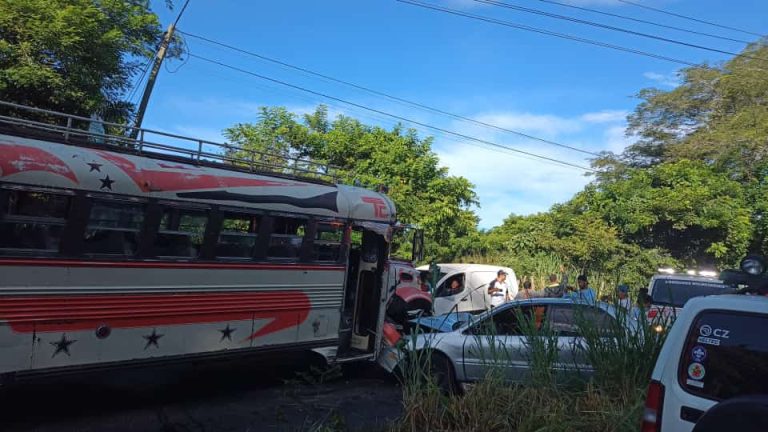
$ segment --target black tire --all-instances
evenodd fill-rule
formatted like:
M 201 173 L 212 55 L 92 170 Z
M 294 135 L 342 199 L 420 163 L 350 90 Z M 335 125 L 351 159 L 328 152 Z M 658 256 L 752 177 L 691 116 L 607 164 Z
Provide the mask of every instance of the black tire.
M 428 302 L 418 299 L 420 300 L 413 300 L 407 304 L 407 309 L 410 313 L 410 311 L 421 311 L 423 316 L 431 316 L 431 304 Z
M 756 396 L 747 396 L 730 399 L 722 402 L 712 407 L 703 415 L 694 428 L 692 432 L 716 432 L 729 430 L 741 432 L 761 432 L 768 431 L 768 396 L 760 395 Z
M 461 389 L 457 382 L 453 364 L 446 356 L 438 353 L 433 353 L 430 357 L 429 372 L 434 384 L 437 385 L 441 392 L 446 395 L 455 394 L 460 394 Z

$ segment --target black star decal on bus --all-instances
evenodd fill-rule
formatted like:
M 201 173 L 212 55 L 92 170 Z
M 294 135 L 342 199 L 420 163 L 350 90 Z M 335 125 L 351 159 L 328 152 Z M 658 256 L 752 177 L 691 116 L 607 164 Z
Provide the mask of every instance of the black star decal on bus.
M 56 348 L 52 356 L 52 358 L 63 352 L 70 357 L 69 346 L 76 342 L 78 340 L 69 340 L 66 338 L 66 334 L 62 334 L 61 340 L 54 342 L 49 342 L 51 345 L 56 347 Z
M 154 345 L 155 347 L 159 348 L 158 340 L 165 335 L 161 334 L 157 334 L 155 329 L 153 329 L 152 333 L 149 335 L 144 335 L 143 338 L 147 340 L 147 342 L 143 350 L 147 350 L 150 346 Z
M 116 181 L 112 180 L 108 175 L 103 179 L 100 179 L 101 183 L 102 183 L 100 189 L 105 189 L 112 190 L 112 184 Z
M 222 333 L 222 338 L 221 336 L 220 342 L 222 342 L 226 339 L 231 341 L 232 339 L 232 333 L 237 330 L 235 329 L 237 328 L 231 328 L 229 324 L 227 324 L 227 326 L 223 329 L 218 330 Z
M 100 173 L 101 172 L 100 169 L 103 164 L 93 163 L 87 163 L 87 166 L 88 164 L 90 168 L 89 172 L 91 172 L 95 171 Z

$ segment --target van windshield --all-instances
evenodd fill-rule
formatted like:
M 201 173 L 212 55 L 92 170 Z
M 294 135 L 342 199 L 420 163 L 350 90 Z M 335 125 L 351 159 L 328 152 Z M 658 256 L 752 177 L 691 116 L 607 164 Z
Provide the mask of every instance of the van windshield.
M 698 316 L 688 334 L 678 373 L 680 384 L 689 393 L 716 400 L 722 400 L 738 396 L 764 393 L 768 386 L 768 340 L 759 329 L 768 328 L 768 316 L 741 312 L 705 311 Z
M 723 294 L 734 293 L 734 289 L 718 281 L 675 279 L 656 279 L 652 287 L 651 294 L 653 304 L 663 305 L 677 307 L 683 307 L 690 298 L 718 294 Z

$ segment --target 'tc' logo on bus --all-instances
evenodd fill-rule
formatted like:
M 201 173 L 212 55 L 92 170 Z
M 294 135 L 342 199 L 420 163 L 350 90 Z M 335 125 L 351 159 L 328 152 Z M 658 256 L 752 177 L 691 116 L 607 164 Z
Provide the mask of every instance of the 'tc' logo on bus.
M 384 218 L 388 216 L 387 205 L 383 199 L 375 197 L 361 197 L 362 201 L 372 205 L 374 210 L 374 216 L 378 218 Z

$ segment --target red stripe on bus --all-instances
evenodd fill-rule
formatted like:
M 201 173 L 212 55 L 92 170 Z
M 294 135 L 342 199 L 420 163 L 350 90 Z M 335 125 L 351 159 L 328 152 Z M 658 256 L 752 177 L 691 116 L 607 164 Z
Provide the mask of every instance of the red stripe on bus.
M 277 264 L 251 263 L 197 263 L 130 261 L 121 262 L 117 261 L 97 261 L 75 260 L 41 259 L 0 259 L 0 266 L 39 266 L 74 267 L 141 268 L 190 269 L 217 269 L 270 270 L 300 270 L 323 271 L 343 271 L 346 267 L 335 265 Z
M 300 291 L 279 291 L 281 292 L 187 294 L 109 295 L 8 296 L 0 296 L 0 321 L 5 321 L 13 331 L 21 333 L 44 332 L 59 332 L 93 330 L 103 325 L 114 329 L 236 321 L 267 319 L 272 320 L 246 339 L 252 339 L 302 324 L 309 314 L 311 303 L 307 295 Z

